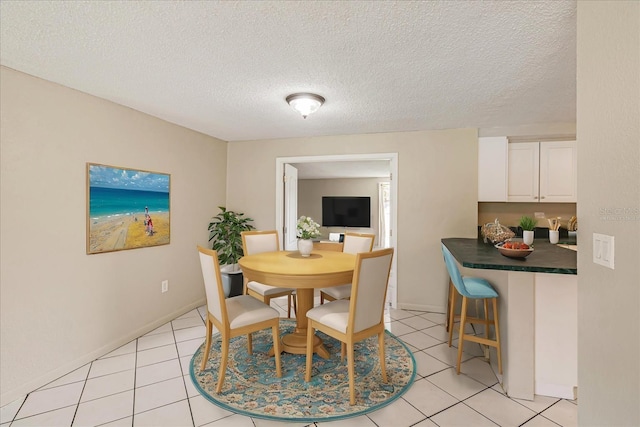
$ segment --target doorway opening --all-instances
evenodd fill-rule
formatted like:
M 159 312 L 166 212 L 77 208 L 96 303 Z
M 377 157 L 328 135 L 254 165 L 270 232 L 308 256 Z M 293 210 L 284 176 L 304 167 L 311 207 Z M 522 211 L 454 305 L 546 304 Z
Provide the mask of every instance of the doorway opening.
M 373 153 L 369 154 L 333 155 L 276 158 L 276 227 L 279 231 L 281 236 L 281 248 L 295 250 L 295 224 L 298 216 L 297 207 L 297 170 L 294 165 L 300 166 L 309 163 L 336 164 L 343 170 L 355 170 L 364 162 L 377 162 L 384 161 L 388 166 L 389 178 L 386 186 L 382 186 L 377 189 L 378 193 L 383 192 L 383 196 L 386 201 L 381 211 L 379 206 L 373 208 L 378 210 L 378 219 L 377 228 L 381 227 L 380 214 L 385 223 L 381 233 L 377 238 L 379 247 L 396 247 L 397 237 L 397 190 L 398 168 L 398 153 Z M 391 307 L 397 308 L 397 262 L 398 254 L 397 249 L 394 255 L 389 283 L 388 298 Z M 357 178 L 358 171 L 350 177 Z

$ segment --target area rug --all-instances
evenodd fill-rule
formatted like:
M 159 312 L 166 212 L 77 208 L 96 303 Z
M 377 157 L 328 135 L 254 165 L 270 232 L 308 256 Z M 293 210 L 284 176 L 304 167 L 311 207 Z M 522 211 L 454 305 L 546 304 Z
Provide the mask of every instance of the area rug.
M 265 354 L 272 346 L 271 330 L 267 329 L 253 334 L 253 356 L 247 353 L 245 336 L 231 339 L 230 354 L 223 388 L 220 394 L 215 393 L 218 376 L 220 352 L 220 340 L 214 335 L 208 363 L 204 371 L 200 370 L 204 347 L 204 342 L 193 356 L 190 365 L 190 376 L 197 390 L 209 401 L 229 411 L 256 418 L 294 422 L 331 421 L 358 416 L 377 410 L 394 401 L 407 391 L 413 383 L 416 373 L 416 363 L 411 351 L 396 337 L 387 331 L 385 337 L 386 364 L 388 383 L 384 384 L 381 378 L 376 335 L 355 345 L 355 374 L 356 406 L 349 405 L 349 393 L 347 360 L 340 362 L 340 342 L 322 333 L 318 332 L 330 354 L 330 359 L 324 359 L 314 354 L 312 380 L 308 383 L 304 381 L 306 356 L 282 353 L 282 378 L 276 377 L 274 358 Z M 296 325 L 293 320 L 281 319 L 280 334 L 290 333 Z

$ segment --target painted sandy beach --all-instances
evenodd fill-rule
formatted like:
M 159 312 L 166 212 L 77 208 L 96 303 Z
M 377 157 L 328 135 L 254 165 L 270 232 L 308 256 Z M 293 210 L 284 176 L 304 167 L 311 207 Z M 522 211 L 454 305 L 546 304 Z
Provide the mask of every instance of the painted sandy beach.
M 169 225 L 169 212 L 150 213 L 153 224 L 153 235 L 149 236 L 146 231 L 144 223 L 144 212 L 137 214 L 127 214 L 115 216 L 108 216 L 92 218 L 90 226 L 90 252 L 94 253 L 161 245 L 168 244 L 170 240 Z

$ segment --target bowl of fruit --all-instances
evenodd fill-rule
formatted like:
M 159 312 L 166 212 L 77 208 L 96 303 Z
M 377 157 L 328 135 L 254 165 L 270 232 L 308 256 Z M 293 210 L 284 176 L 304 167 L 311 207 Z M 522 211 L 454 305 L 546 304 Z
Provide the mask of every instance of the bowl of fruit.
M 495 246 L 501 254 L 507 257 L 514 258 L 524 258 L 531 254 L 535 250 L 524 242 L 517 242 L 507 241 L 496 244 Z

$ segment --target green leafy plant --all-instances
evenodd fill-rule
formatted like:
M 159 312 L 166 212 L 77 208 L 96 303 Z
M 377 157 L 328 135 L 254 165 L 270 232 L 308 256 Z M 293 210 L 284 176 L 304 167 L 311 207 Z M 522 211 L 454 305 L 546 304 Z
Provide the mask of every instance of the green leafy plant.
M 528 231 L 532 231 L 534 230 L 536 225 L 537 225 L 537 220 L 531 217 L 527 216 L 522 216 L 519 221 L 519 225 L 523 230 Z
M 245 216 L 241 213 L 228 210 L 222 206 L 218 206 L 221 212 L 212 219 L 208 227 L 210 233 L 208 242 L 212 242 L 212 249 L 216 250 L 218 254 L 219 260 L 222 265 L 236 264 L 243 255 L 241 232 L 256 229 L 251 223 L 253 219 Z

